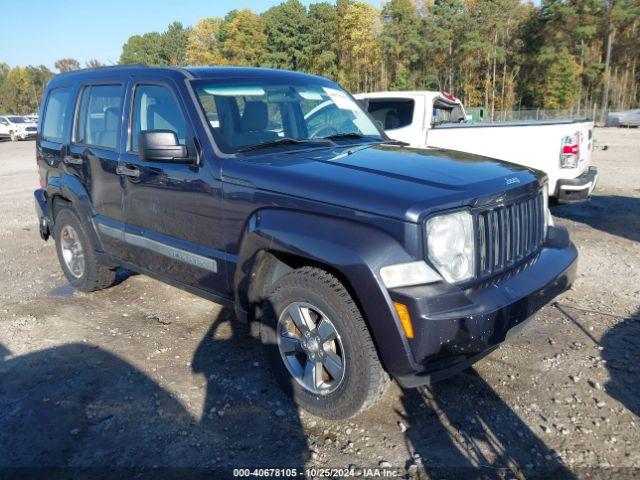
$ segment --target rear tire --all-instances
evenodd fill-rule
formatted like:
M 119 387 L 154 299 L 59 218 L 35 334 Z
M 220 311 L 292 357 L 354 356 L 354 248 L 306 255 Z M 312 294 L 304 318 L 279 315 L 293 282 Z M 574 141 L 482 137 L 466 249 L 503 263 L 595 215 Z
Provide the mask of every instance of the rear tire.
M 53 231 L 59 261 L 64 274 L 71 285 L 78 290 L 85 292 L 92 292 L 110 287 L 116 279 L 116 271 L 98 263 L 93 245 L 86 233 L 84 226 L 74 211 L 65 207 L 60 210 L 56 216 Z
M 336 277 L 318 268 L 304 267 L 287 274 L 277 281 L 267 298 L 263 303 L 261 333 L 262 342 L 269 350 L 269 356 L 273 369 L 286 392 L 290 394 L 299 405 L 315 415 L 329 419 L 344 419 L 355 415 L 374 405 L 385 393 L 389 384 L 389 377 L 382 367 L 368 329 L 357 306 L 346 289 Z M 299 311 L 306 320 L 302 328 L 297 328 L 292 312 Z M 307 376 L 309 365 L 314 372 Z

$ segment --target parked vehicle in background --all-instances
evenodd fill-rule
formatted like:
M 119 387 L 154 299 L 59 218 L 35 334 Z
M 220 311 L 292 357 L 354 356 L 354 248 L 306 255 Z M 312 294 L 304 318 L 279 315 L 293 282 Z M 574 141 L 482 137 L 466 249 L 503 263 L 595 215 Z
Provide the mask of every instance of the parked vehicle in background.
M 11 115 L 6 116 L 0 116 L 0 138 L 8 138 L 14 141 L 29 139 L 35 139 L 37 132 L 37 124 L 23 116 Z
M 36 124 L 37 125 L 39 117 L 38 114 L 28 114 L 30 115 L 25 115 L 24 118 L 25 118 L 29 121 Z
M 449 94 L 429 91 L 405 91 L 365 93 L 355 95 L 374 118 L 380 122 L 389 136 L 417 148 L 443 148 L 485 156 L 522 165 L 545 172 L 549 178 L 549 195 L 561 202 L 575 202 L 587 199 L 595 187 L 597 180 L 597 169 L 590 165 L 593 146 L 593 122 L 564 120 L 508 122 L 492 122 L 472 123 L 469 119 L 460 100 Z
M 640 127 L 640 109 L 636 109 L 634 110 L 629 110 L 614 112 L 609 112 L 606 123 L 606 126 L 615 127 Z
M 547 207 L 547 177 L 524 167 L 459 152 L 405 148 L 391 141 L 341 86 L 321 77 L 285 71 L 249 68 L 159 68 L 124 66 L 73 72 L 54 77 L 45 89 L 36 153 L 41 186 L 34 194 L 42 238 L 54 237 L 61 267 L 70 284 L 81 291 L 94 291 L 112 286 L 119 266 L 143 273 L 217 302 L 233 305 L 239 319 L 248 321 L 268 351 L 272 370 L 302 407 L 327 418 L 347 418 L 373 405 L 385 392 L 390 376 L 409 388 L 454 375 L 482 358 L 521 328 L 540 307 L 573 283 L 578 254 L 563 226 L 554 226 Z

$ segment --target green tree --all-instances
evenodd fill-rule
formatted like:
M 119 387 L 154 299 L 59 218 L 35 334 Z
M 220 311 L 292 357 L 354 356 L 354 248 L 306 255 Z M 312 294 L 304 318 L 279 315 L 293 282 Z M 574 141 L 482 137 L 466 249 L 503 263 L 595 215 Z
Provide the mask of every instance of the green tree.
M 356 1 L 343 1 L 338 2 L 338 10 L 339 16 L 337 40 L 340 48 L 339 53 L 338 79 L 345 87 L 354 91 L 370 91 L 380 87 L 382 60 L 382 52 L 380 43 L 378 39 L 381 29 L 379 11 L 367 3 Z
M 416 87 L 420 83 L 418 77 L 421 72 L 419 61 L 423 58 L 421 54 L 424 47 L 422 40 L 421 22 L 413 0 L 390 0 L 382 9 L 383 32 L 380 40 L 382 44 L 386 69 L 390 88 L 394 90 L 411 89 Z
M 189 65 L 219 65 L 223 63 L 221 37 L 221 31 L 223 20 L 220 18 L 207 18 L 198 21 L 190 30 L 187 41 L 186 60 Z
M 310 73 L 326 76 L 333 79 L 337 79 L 338 61 L 338 50 L 337 43 L 339 19 L 338 12 L 335 5 L 325 2 L 310 5 L 308 15 L 308 38 L 306 44 L 303 49 L 303 53 L 300 63 L 300 68 Z
M 33 97 L 31 91 L 31 85 L 27 69 L 23 67 L 14 67 L 8 71 L 2 83 L 2 88 L 0 92 L 0 102 L 8 113 L 19 114 L 33 111 L 32 106 Z
M 30 99 L 28 111 L 31 112 L 39 111 L 40 101 L 44 92 L 44 89 L 47 83 L 54 75 L 46 66 L 41 65 L 37 67 L 33 66 L 27 66 L 26 71 L 29 81 Z
M 541 83 L 541 89 L 542 105 L 545 108 L 556 109 L 563 109 L 572 107 L 578 90 L 579 78 L 579 67 L 574 56 L 569 52 L 567 48 L 563 48 L 559 51 L 551 47 L 543 48 L 539 57 L 540 63 L 549 67 L 545 69 L 545 76 Z
M 142 64 L 154 66 L 155 65 L 167 65 L 168 63 L 163 56 L 162 39 L 161 35 L 157 32 L 151 32 L 140 35 L 131 36 L 123 46 L 122 53 L 120 57 L 119 63 L 124 64 Z
M 260 66 L 264 60 L 266 40 L 265 25 L 263 18 L 247 9 L 231 11 L 225 18 L 222 28 L 223 50 L 223 55 L 226 61 L 232 65 Z
M 189 31 L 179 22 L 173 22 L 168 26 L 167 30 L 160 35 L 160 53 L 164 62 L 169 65 L 185 65 L 186 61 L 186 54 Z
M 303 58 L 309 39 L 309 20 L 305 6 L 298 0 L 288 0 L 264 12 L 263 17 L 266 27 L 266 42 L 264 64 L 269 67 L 293 70 L 298 69 L 303 63 Z

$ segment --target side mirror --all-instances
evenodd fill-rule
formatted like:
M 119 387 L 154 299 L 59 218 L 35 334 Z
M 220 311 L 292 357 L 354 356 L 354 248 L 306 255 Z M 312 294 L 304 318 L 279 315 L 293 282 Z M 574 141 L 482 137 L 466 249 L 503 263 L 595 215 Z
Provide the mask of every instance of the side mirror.
M 140 161 L 155 162 L 192 163 L 194 160 L 188 157 L 187 147 L 178 143 L 178 139 L 175 132 L 168 130 L 151 130 L 140 132 L 138 136 L 138 153 Z

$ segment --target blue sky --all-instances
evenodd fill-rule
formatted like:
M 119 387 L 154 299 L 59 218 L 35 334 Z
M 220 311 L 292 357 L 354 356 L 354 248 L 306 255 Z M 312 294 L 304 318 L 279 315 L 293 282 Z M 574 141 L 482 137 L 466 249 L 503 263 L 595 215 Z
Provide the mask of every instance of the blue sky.
M 65 57 L 77 58 L 82 64 L 93 57 L 103 62 L 117 62 L 124 42 L 132 35 L 152 31 L 162 31 L 174 20 L 190 26 L 202 17 L 224 16 L 231 9 L 247 7 L 258 13 L 282 2 L 279 0 L 59 0 L 30 0 L 26 2 L 14 0 L 3 2 L 0 11 L 0 61 L 13 66 L 36 65 L 43 64 L 52 69 L 55 60 Z M 368 0 L 372 5 L 380 6 L 380 0 Z M 307 0 L 301 0 L 306 5 L 313 2 Z

